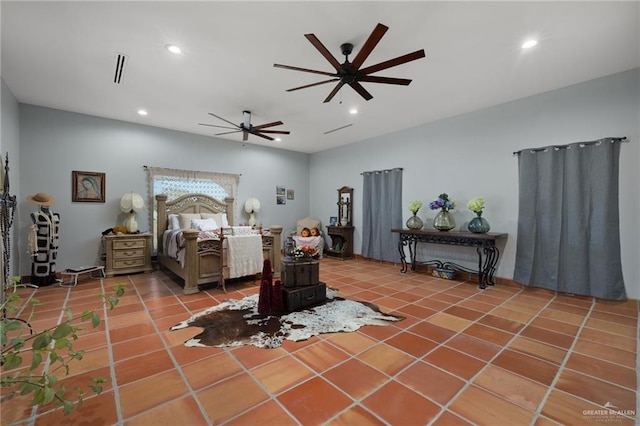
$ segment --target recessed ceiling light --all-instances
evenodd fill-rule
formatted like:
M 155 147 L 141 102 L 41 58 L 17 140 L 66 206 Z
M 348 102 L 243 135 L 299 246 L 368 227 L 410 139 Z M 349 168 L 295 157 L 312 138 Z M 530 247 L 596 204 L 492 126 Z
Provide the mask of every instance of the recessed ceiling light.
M 358 113 L 358 110 L 355 108 L 353 108 L 349 110 L 349 113 L 353 115 Z
M 148 115 L 148 112 L 147 111 L 143 109 L 140 109 L 137 111 L 139 115 L 144 116 Z
M 538 44 L 537 40 L 536 40 L 530 39 L 532 40 L 527 40 L 527 41 L 523 43 L 521 47 L 524 49 L 528 49 L 533 47 L 537 45 Z
M 277 142 L 280 142 L 281 140 L 281 138 L 275 138 L 276 143 Z
M 167 44 L 166 46 L 165 44 L 165 49 L 174 54 L 180 54 L 182 53 L 181 49 L 177 46 L 175 45 Z

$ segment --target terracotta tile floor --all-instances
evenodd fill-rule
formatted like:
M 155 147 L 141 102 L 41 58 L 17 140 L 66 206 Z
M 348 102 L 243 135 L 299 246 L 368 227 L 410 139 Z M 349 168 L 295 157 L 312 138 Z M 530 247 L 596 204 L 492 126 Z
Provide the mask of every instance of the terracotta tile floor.
M 369 425 L 534 425 L 635 424 L 637 408 L 638 302 L 615 303 L 504 284 L 481 291 L 466 275 L 448 282 L 425 273 L 399 273 L 400 266 L 359 259 L 346 261 L 324 259 L 320 261 L 320 278 L 344 297 L 376 303 L 386 312 L 394 312 L 407 318 L 386 327 L 367 326 L 354 333 L 329 334 L 270 350 L 251 347 L 221 348 L 187 348 L 182 343 L 198 331 L 192 328 L 171 332 L 168 327 L 227 298 L 238 298 L 258 292 L 258 282 L 248 281 L 228 284 L 227 295 L 214 288 L 186 297 L 178 284 L 160 271 L 100 280 L 83 279 L 76 288 L 46 287 L 35 290 L 21 289 L 23 297 L 35 296 L 43 303 L 37 307 L 33 323 L 40 327 L 57 323 L 64 305 L 76 313 L 100 305 L 99 294 L 108 292 L 115 282 L 127 282 L 128 289 L 118 305 L 95 330 L 87 326 L 75 346 L 86 351 L 84 359 L 71 368 L 71 376 L 64 379 L 70 389 L 90 377 L 110 377 L 102 395 L 86 397 L 83 408 L 62 419 L 61 412 L 28 407 L 23 396 L 2 402 L 1 425 L 57 425 L 61 424 L 122 425 Z

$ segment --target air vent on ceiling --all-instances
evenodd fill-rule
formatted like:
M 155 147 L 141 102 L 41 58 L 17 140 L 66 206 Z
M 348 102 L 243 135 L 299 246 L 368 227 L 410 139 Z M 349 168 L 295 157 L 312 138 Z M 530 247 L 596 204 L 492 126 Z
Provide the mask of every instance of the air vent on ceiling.
M 128 60 L 128 56 L 124 54 L 118 53 L 116 57 L 115 71 L 114 78 L 114 84 L 121 84 L 122 82 L 123 74 Z

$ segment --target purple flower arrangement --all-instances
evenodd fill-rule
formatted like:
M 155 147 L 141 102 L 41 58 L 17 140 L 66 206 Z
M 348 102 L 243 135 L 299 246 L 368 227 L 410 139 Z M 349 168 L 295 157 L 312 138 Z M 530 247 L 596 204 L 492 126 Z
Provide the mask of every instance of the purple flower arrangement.
M 429 203 L 430 209 L 434 210 L 441 209 L 445 211 L 455 209 L 456 205 L 455 200 L 449 197 L 447 193 L 441 193 L 437 199 Z

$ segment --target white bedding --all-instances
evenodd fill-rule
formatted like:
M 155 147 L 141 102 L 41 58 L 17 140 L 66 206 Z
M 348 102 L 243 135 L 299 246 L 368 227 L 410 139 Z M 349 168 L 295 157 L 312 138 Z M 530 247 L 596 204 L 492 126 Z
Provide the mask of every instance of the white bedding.
M 229 269 L 229 278 L 236 278 L 256 274 L 262 271 L 263 263 L 262 236 L 254 234 L 251 235 L 226 236 L 223 243 L 225 257 L 222 263 L 227 265 Z M 179 262 L 184 268 L 185 255 L 183 234 L 182 230 L 167 230 L 164 234 L 164 254 L 170 258 Z
M 234 278 L 258 274 L 263 268 L 262 237 L 259 235 L 240 235 L 238 236 L 230 236 L 225 239 L 228 245 L 228 259 L 227 264 L 229 268 L 229 274 L 230 278 Z

